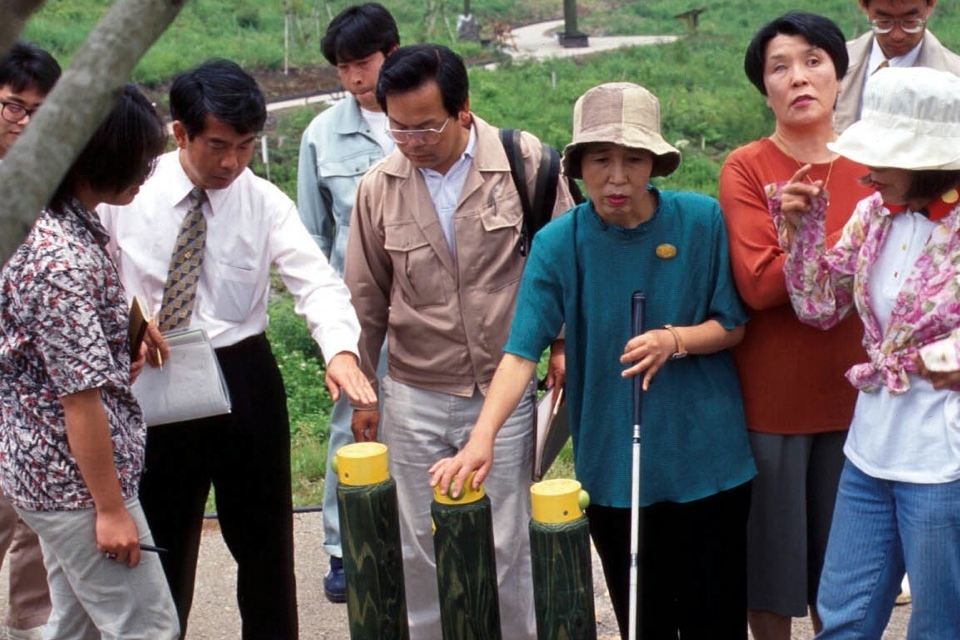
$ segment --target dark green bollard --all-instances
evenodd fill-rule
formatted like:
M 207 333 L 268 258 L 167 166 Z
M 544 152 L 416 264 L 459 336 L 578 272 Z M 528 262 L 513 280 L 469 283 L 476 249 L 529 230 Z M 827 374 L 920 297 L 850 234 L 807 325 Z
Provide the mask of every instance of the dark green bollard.
M 435 492 L 431 510 L 434 526 L 434 542 L 440 605 L 442 637 L 446 640 L 501 640 L 501 635 L 496 566 L 490 500 L 484 495 L 482 486 L 476 491 L 469 489 L 472 474 L 460 498 L 454 500 Z
M 532 518 L 530 524 L 531 554 L 538 640 L 597 640 L 589 530 L 588 521 L 582 512 L 586 506 L 586 493 L 582 491 L 580 482 L 559 479 L 540 482 L 531 487 Z
M 347 584 L 347 607 L 351 640 L 409 640 L 409 634 L 404 586 L 401 544 L 397 503 L 396 483 L 387 473 L 387 447 L 379 443 L 355 443 L 338 449 L 335 461 L 338 478 L 337 497 L 340 520 L 344 567 Z

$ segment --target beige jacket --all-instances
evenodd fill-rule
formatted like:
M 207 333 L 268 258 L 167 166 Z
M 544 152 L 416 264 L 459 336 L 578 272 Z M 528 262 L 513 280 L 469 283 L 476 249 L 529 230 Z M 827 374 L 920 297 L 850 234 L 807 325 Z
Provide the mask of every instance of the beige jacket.
M 873 41 L 873 31 L 869 31 L 858 38 L 847 43 L 849 66 L 846 74 L 841 83 L 841 90 L 834 113 L 834 129 L 839 134 L 859 119 L 861 107 L 863 89 Z M 944 47 L 928 29 L 922 41 L 920 51 L 915 66 L 932 68 L 960 75 L 960 57 Z
M 423 177 L 398 150 L 370 169 L 360 182 L 353 212 L 345 264 L 345 278 L 362 328 L 360 344 L 362 367 L 371 383 L 376 383 L 376 366 L 385 330 L 388 336 L 388 374 L 395 380 L 419 388 L 467 397 L 478 387 L 485 392 L 502 354 L 511 323 L 518 286 L 525 261 L 518 249 L 523 212 L 497 129 L 473 115 L 478 142 L 455 216 L 456 261 L 451 257 Z M 541 153 L 540 142 L 525 132 L 521 143 L 531 201 Z M 574 206 L 564 180 L 560 180 L 554 216 Z

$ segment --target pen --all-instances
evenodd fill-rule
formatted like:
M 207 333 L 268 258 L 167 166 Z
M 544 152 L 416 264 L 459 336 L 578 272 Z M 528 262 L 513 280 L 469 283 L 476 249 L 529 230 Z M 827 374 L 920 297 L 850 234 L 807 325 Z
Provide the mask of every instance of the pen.
M 160 554 L 168 552 L 168 549 L 151 545 L 143 544 L 139 545 L 140 550 L 150 552 L 154 552 Z
M 163 361 L 160 349 L 158 347 L 156 350 L 156 358 L 158 365 L 159 368 L 162 372 L 163 366 Z

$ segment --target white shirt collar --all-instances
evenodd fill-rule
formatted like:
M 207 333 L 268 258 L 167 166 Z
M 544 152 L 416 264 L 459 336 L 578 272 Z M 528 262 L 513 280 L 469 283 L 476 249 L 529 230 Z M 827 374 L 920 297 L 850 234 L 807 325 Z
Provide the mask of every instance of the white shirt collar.
M 884 60 L 887 60 L 889 67 L 914 67 L 918 57 L 924 40 L 922 38 L 915 47 L 903 55 L 887 59 L 877 41 L 875 36 L 872 41 L 871 50 L 867 71 L 867 78 L 876 71 Z

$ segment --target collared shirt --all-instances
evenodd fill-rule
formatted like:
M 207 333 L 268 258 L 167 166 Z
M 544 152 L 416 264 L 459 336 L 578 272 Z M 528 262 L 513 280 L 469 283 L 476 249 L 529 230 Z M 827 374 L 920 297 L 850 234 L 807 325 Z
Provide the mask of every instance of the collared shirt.
M 360 111 L 364 121 L 369 128 L 369 133 L 375 138 L 385 156 L 395 149 L 395 142 L 387 132 L 388 123 L 388 119 L 385 113 L 381 111 L 372 111 L 361 107 Z
M 305 230 L 292 201 L 273 185 L 246 170 L 225 189 L 209 189 L 203 208 L 207 226 L 205 255 L 190 327 L 205 329 L 215 348 L 232 345 L 266 330 L 271 266 L 275 269 L 296 301 L 296 311 L 306 319 L 309 330 L 327 359 L 343 351 L 357 353 L 359 325 L 349 299 L 349 292 Z M 194 185 L 181 167 L 178 150 L 161 156 L 153 173 L 132 204 L 125 207 L 103 206 L 98 211 L 111 237 L 109 249 L 114 253 L 127 294 L 139 296 L 153 316 L 158 313 L 176 237 L 189 207 L 187 196 Z
M 384 337 L 388 333 L 388 372 L 392 379 L 419 388 L 460 396 L 470 396 L 479 387 L 484 393 L 502 356 L 524 260 L 518 249 L 522 223 L 522 208 L 498 130 L 477 117 L 472 116 L 477 138 L 476 150 L 454 214 L 457 260 L 452 258 L 423 176 L 398 150 L 371 169 L 359 184 L 347 253 L 345 276 L 364 327 L 361 342 L 362 368 L 372 384 L 376 384 L 376 366 Z M 541 153 L 541 143 L 526 132 L 521 137 L 528 195 L 532 199 Z M 573 204 L 564 180 L 559 180 L 554 216 L 569 209 Z
M 63 215 L 44 211 L 27 238 L 0 272 L 0 426 L 0 486 L 16 507 L 36 511 L 76 510 L 95 506 L 68 444 L 61 397 L 99 387 L 114 450 L 113 457 L 124 500 L 136 495 L 142 469 L 145 425 L 129 384 L 130 368 L 127 308 L 116 267 L 104 248 L 108 237 L 94 214 L 74 201 Z
M 887 59 L 874 37 L 868 63 L 867 72 L 864 78 L 863 90 L 865 91 L 866 87 L 870 82 L 872 77 L 882 66 L 885 61 L 886 66 L 900 68 L 909 68 L 915 66 L 923 44 L 922 38 L 915 47 L 903 55 Z
M 438 216 L 442 230 L 452 257 L 456 260 L 456 250 L 454 216 L 460 196 L 467 178 L 476 147 L 476 131 L 471 125 L 468 141 L 464 151 L 445 174 L 427 168 L 419 169 L 425 181 L 430 197 Z
M 827 327 L 855 309 L 864 323 L 864 344 L 870 361 L 854 366 L 846 375 L 860 393 L 844 451 L 850 461 L 866 473 L 881 479 L 920 483 L 950 482 L 960 478 L 960 459 L 954 454 L 960 447 L 960 388 L 933 390 L 929 382 L 917 376 L 913 360 L 921 347 L 952 333 L 960 323 L 956 301 L 960 295 L 960 205 L 935 224 L 914 213 L 891 215 L 877 192 L 859 203 L 840 240 L 829 251 L 824 249 L 822 221 L 826 197 L 812 198 L 810 214 L 802 217 L 799 228 L 793 236 L 784 270 L 793 305 L 799 316 L 814 326 Z
M 313 119 L 302 135 L 299 157 L 297 183 L 297 203 L 301 220 L 336 272 L 342 276 L 351 216 L 357 184 L 370 167 L 385 156 L 376 128 L 364 118 L 356 99 L 348 98 L 321 113 Z M 380 125 L 381 132 L 385 135 L 384 125 Z

